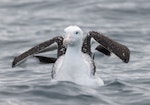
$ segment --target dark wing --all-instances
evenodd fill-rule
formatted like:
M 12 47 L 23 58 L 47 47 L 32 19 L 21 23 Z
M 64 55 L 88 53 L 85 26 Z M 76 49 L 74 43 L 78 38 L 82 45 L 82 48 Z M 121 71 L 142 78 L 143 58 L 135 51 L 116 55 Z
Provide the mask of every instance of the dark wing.
M 114 53 L 116 55 L 121 59 L 122 59 L 123 62 L 128 63 L 130 58 L 130 52 L 128 48 L 126 46 L 114 41 L 111 39 L 105 36 L 104 35 L 97 32 L 92 31 L 90 32 L 89 33 L 85 39 L 84 43 L 83 44 L 82 51 L 85 53 L 89 53 L 87 54 L 91 55 L 91 47 L 90 42 L 91 38 L 94 38 L 97 42 L 102 44 L 95 49 L 107 55 L 110 55 L 110 52 Z
M 58 44 L 57 57 L 58 57 L 64 54 L 66 50 L 66 49 L 63 45 L 63 37 L 59 36 L 55 37 L 47 41 L 43 42 L 36 46 L 32 48 L 27 51 L 16 57 L 15 58 L 12 63 L 12 67 L 16 66 L 18 64 L 22 61 L 31 56 L 33 56 L 33 55 L 38 53 L 44 50 L 54 43 L 56 42 Z
M 37 58 L 38 58 L 40 62 L 45 63 L 55 63 L 57 59 L 57 58 L 50 57 L 40 56 L 33 56 Z
M 92 55 L 91 48 L 91 37 L 88 35 L 87 35 L 84 40 L 82 47 L 82 51 L 83 53 L 87 53 L 93 60 L 92 61 L 93 69 L 92 70 L 92 74 L 95 75 L 96 69 L 96 67 L 94 61 L 94 56 L 96 55 Z
M 84 40 L 82 47 L 82 52 L 85 53 L 86 53 L 92 57 L 91 46 L 91 39 L 90 35 L 87 35 Z
M 104 54 L 108 56 L 112 55 L 111 54 L 111 52 L 106 49 L 106 48 L 101 45 L 99 45 L 94 49 L 96 50 L 103 53 Z

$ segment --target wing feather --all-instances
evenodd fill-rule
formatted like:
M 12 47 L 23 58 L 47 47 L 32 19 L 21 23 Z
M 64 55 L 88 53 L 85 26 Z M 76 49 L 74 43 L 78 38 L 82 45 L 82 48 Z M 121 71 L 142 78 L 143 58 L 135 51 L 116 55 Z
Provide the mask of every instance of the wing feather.
M 18 56 L 14 58 L 13 62 L 12 63 L 12 67 L 13 67 L 20 63 L 29 57 L 34 55 L 35 54 L 36 54 L 42 51 L 51 45 L 56 42 L 58 44 L 57 57 L 58 57 L 65 53 L 65 49 L 66 49 L 63 45 L 63 37 L 62 36 L 59 36 L 55 37 L 47 41 L 41 43 L 25 52 Z
M 120 58 L 123 62 L 128 63 L 130 58 L 130 51 L 126 46 L 114 41 L 114 40 L 111 39 L 100 33 L 94 31 L 90 31 L 88 36 L 93 38 L 99 43 L 106 49 L 110 52 L 112 52 Z

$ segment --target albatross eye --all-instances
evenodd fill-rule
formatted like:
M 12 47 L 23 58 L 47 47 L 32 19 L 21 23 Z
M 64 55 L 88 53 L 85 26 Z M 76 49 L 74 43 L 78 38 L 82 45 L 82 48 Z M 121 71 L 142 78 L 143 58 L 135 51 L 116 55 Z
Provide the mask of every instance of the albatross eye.
M 76 30 L 75 34 L 79 34 L 78 30 L 77 32 Z

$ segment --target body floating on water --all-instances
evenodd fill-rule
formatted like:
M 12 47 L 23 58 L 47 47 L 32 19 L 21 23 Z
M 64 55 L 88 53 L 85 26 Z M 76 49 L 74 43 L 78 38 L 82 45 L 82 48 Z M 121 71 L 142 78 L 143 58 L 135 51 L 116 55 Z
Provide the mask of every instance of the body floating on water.
M 66 28 L 65 29 L 65 36 L 59 36 L 55 37 L 36 46 L 32 48 L 20 55 L 16 57 L 15 58 L 12 64 L 12 68 L 18 64 L 22 61 L 31 56 L 37 57 L 41 62 L 51 63 L 55 63 L 52 69 L 52 74 L 51 76 L 54 81 L 68 81 L 73 82 L 80 85 L 88 86 L 92 87 L 105 85 L 102 79 L 96 75 L 96 69 L 93 57 L 92 58 L 91 45 L 91 38 L 94 38 L 100 45 L 96 47 L 96 51 L 97 50 L 105 54 L 110 56 L 111 53 L 113 53 L 119 57 L 123 62 L 128 63 L 129 61 L 130 56 L 130 52 L 128 48 L 126 46 L 114 41 L 100 33 L 94 31 L 90 31 L 86 36 L 84 36 L 83 31 L 77 26 L 70 26 Z M 57 58 L 51 58 L 42 56 L 38 56 L 34 55 L 37 54 L 45 50 L 51 45 L 56 42 L 58 46 L 57 49 Z

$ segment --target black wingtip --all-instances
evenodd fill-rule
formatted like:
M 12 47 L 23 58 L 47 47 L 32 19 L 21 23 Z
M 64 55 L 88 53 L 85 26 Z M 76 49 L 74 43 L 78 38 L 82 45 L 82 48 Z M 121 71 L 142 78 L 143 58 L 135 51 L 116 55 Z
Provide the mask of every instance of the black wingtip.
M 125 59 L 124 62 L 127 63 L 130 61 Z
M 17 66 L 17 65 L 26 60 L 26 59 L 21 59 L 21 56 L 19 56 L 14 58 L 13 62 L 12 62 L 12 68 Z M 21 59 L 21 60 L 20 59 Z
M 16 67 L 14 66 L 16 65 L 12 64 L 12 68 Z
M 125 63 L 129 63 L 129 59 L 127 58 L 126 58 L 122 61 Z
M 127 63 L 130 61 L 130 50 L 126 47 L 127 50 L 125 51 L 127 51 L 126 54 L 126 55 L 123 60 L 126 64 Z
M 16 67 L 14 66 L 16 65 L 12 64 L 12 68 Z
M 121 59 L 123 59 L 121 60 L 125 63 L 128 63 L 130 60 L 130 52 L 129 48 L 123 45 L 124 49 L 123 47 L 121 51 L 120 49 L 120 54 L 117 56 Z
M 12 63 L 12 68 L 16 66 L 17 58 L 15 57 Z

